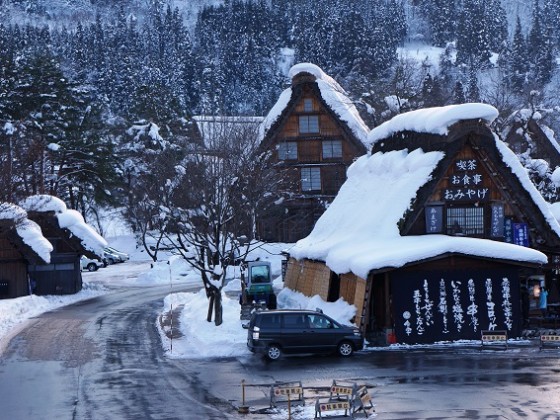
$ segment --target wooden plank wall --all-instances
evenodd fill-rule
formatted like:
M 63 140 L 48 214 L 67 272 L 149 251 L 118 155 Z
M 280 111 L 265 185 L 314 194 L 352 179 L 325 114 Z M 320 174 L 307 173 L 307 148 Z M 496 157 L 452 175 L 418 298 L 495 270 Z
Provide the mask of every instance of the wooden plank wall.
M 327 300 L 330 280 L 330 269 L 323 263 L 306 260 L 300 261 L 290 258 L 287 265 L 286 274 L 284 284 L 291 289 L 299 292 L 309 297 L 319 295 L 322 299 Z
M 365 300 L 366 284 L 366 280 L 359 277 L 352 273 L 340 275 L 340 296 L 347 302 L 354 305 L 357 309 L 355 322 L 359 324 L 362 313 Z

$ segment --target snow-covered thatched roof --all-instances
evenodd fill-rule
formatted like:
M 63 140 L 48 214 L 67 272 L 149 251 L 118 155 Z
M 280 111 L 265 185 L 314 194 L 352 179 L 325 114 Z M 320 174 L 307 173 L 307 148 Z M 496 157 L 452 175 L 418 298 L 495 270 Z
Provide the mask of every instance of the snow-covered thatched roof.
M 300 74 L 305 73 L 310 74 L 314 76 L 323 100 L 338 117 L 342 121 L 346 123 L 356 138 L 365 145 L 367 141 L 367 136 L 369 129 L 360 116 L 355 106 L 348 97 L 346 91 L 332 78 L 322 71 L 322 69 L 315 65 L 310 63 L 300 63 L 291 67 L 289 71 L 289 77 L 292 79 Z M 282 92 L 277 102 L 271 109 L 260 127 L 260 136 L 262 140 L 268 131 L 277 120 L 288 105 L 292 97 L 293 93 L 292 86 Z
M 58 222 L 59 227 L 63 229 L 68 229 L 72 235 L 79 239 L 84 249 L 98 256 L 102 256 L 104 252 L 104 248 L 108 245 L 107 241 L 90 226 L 86 224 L 81 214 L 75 210 L 68 209 L 63 201 L 53 196 L 47 195 L 36 195 L 27 198 L 20 203 L 23 208 L 29 212 L 46 213 L 53 212 Z
M 44 237 L 38 224 L 28 219 L 26 211 L 22 208 L 14 204 L 8 203 L 0 203 L 0 221 L 7 221 L 13 224 L 15 231 L 24 244 L 28 246 L 32 251 L 46 263 L 50 263 L 50 254 L 53 249 L 52 244 Z
M 451 105 L 447 106 L 421 109 L 398 115 L 370 131 L 366 145 L 370 146 L 382 139 L 389 137 L 397 132 L 408 131 L 413 131 L 419 133 L 426 133 L 443 135 L 447 134 L 449 127 L 461 120 L 468 120 L 481 119 L 491 123 L 499 114 L 495 108 L 489 105 L 480 103 L 467 103 L 469 104 Z
M 445 155 L 443 150 L 426 152 L 419 148 L 410 152 L 406 149 L 381 152 L 360 157 L 349 169 L 347 180 L 341 188 L 338 195 L 318 221 L 310 235 L 300 241 L 290 250 L 290 254 L 297 259 L 305 258 L 324 261 L 336 273 L 353 272 L 364 279 L 371 270 L 402 267 L 407 264 L 450 253 L 454 253 L 477 257 L 541 264 L 546 263 L 547 257 L 537 250 L 508 243 L 484 239 L 437 234 L 408 236 L 401 236 L 398 224 L 412 205 L 420 188 L 430 181 L 436 168 Z M 462 119 L 482 119 L 489 121 L 496 112 L 492 107 L 468 104 L 464 106 L 455 106 L 419 111 L 399 115 L 397 122 L 388 122 L 384 128 L 373 130 L 370 138 L 374 141 L 390 141 L 389 137 L 400 131 L 410 131 L 414 130 L 444 135 L 452 124 Z M 515 155 L 497 136 L 492 136 L 505 166 L 509 167 L 540 210 L 553 231 L 560 235 L 560 226 L 552 214 L 547 204 L 531 182 L 526 172 Z

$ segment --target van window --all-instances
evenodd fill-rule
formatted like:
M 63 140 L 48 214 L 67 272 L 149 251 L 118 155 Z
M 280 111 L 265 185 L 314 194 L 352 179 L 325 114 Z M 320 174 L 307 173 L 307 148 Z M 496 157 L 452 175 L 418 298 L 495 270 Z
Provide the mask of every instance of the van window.
M 263 315 L 260 324 L 260 329 L 269 327 L 278 328 L 279 328 L 281 324 L 281 315 L 276 314 L 274 315 Z
M 320 315 L 309 315 L 310 321 L 310 325 L 314 328 L 333 328 L 333 325 L 331 321 L 325 317 Z
M 296 314 L 286 314 L 284 317 L 284 328 L 289 329 L 296 329 L 307 328 L 308 326 L 307 317 L 306 315 Z

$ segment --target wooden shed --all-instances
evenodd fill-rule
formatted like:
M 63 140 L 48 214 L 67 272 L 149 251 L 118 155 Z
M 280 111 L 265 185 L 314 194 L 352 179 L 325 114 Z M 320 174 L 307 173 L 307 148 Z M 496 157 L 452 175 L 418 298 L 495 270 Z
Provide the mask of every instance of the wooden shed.
M 481 330 L 507 330 L 510 336 L 518 336 L 522 327 L 521 290 L 529 276 L 557 269 L 554 262 L 560 245 L 560 227 L 513 152 L 491 132 L 488 124 L 498 113 L 492 107 L 480 104 L 467 104 L 405 113 L 370 132 L 371 155 L 360 158 L 348 171 L 348 180 L 309 236 L 298 242 L 291 252 L 284 284 L 309 296 L 319 290 L 324 299 L 332 301 L 340 297 L 356 305 L 358 311 L 355 321 L 366 332 L 386 336 L 388 331 L 394 333 L 398 342 L 419 343 L 465 339 L 479 339 Z
M 80 259 L 82 255 L 95 259 L 101 259 L 107 242 L 90 227 L 84 221 L 80 214 L 74 210 L 67 209 L 65 204 L 58 198 L 46 195 L 31 196 L 21 204 L 27 211 L 28 217 L 39 225 L 44 235 L 53 246 L 53 250 L 51 254 L 50 263 L 29 265 L 29 274 L 31 279 L 36 285 L 35 294 L 40 295 L 63 294 L 74 294 L 82 289 L 82 281 Z
M 274 166 L 282 173 L 282 185 L 278 188 L 276 204 L 258 215 L 258 235 L 262 240 L 280 242 L 294 242 L 310 233 L 316 221 L 336 195 L 346 178 L 346 170 L 355 159 L 367 152 L 364 145 L 368 130 L 355 107 L 342 88 L 317 66 L 303 63 L 293 66 L 290 72 L 291 86 L 283 92 L 263 122 L 260 150 L 272 150 Z
M 43 264 L 49 262 L 50 251 L 52 247 L 42 235 L 38 226 L 28 220 L 24 210 L 10 203 L 0 203 L 0 299 L 9 298 L 14 298 L 31 294 L 34 290 L 28 274 L 28 266 L 35 264 Z

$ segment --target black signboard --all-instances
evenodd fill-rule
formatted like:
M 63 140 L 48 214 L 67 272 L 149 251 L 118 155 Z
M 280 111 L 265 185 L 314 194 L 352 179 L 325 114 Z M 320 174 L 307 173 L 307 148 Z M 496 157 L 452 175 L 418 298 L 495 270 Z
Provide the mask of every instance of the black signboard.
M 443 233 L 443 206 L 439 205 L 437 206 L 427 206 L 425 209 L 425 213 L 426 233 Z
M 495 238 L 500 238 L 504 237 L 504 208 L 503 204 L 499 203 L 493 203 L 491 209 L 491 236 Z
M 480 340 L 481 330 L 506 330 L 511 337 L 518 336 L 520 325 L 519 283 L 516 269 L 504 269 L 502 270 L 467 270 L 428 272 L 394 272 L 391 277 L 393 316 L 397 341 L 401 343 L 432 343 L 442 341 L 453 341 L 461 339 Z

